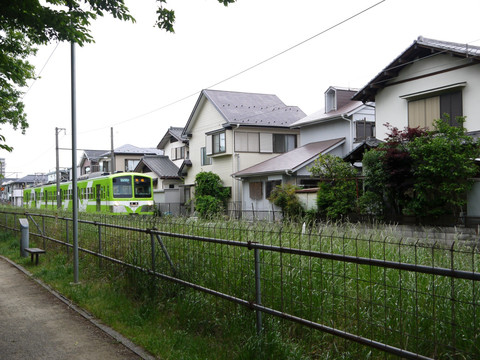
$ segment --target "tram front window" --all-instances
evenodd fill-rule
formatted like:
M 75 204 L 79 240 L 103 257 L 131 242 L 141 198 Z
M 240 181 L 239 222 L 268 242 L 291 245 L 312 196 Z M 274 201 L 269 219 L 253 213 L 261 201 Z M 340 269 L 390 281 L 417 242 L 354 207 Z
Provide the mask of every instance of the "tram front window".
M 150 178 L 145 177 L 141 176 L 135 176 L 134 178 L 134 182 L 135 198 L 150 198 L 151 196 L 151 183 Z
M 112 179 L 113 181 L 113 197 L 116 198 L 131 198 L 132 196 L 132 189 L 131 176 L 120 176 L 122 177 L 117 177 Z

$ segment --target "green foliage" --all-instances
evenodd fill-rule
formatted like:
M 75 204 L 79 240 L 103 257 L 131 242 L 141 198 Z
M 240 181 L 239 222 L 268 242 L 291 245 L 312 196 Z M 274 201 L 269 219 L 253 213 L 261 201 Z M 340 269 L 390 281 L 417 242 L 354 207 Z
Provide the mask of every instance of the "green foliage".
M 219 176 L 212 172 L 199 172 L 195 178 L 195 207 L 200 216 L 205 217 L 215 216 L 222 212 L 230 195 L 229 189 L 223 187 L 222 182 Z
M 36 53 L 36 46 L 46 44 L 52 41 L 67 41 L 83 45 L 94 41 L 89 28 L 92 20 L 107 13 L 120 20 L 135 22 L 123 0 L 46 0 L 41 2 L 37 0 L 26 1 L 0 1 L 0 124 L 10 123 L 15 130 L 19 127 L 24 132 L 28 125 L 24 111 L 21 88 L 26 86 L 27 81 L 35 78 L 34 68 L 26 59 Z M 156 26 L 170 32 L 174 32 L 173 25 L 175 18 L 174 11 L 163 8 L 167 0 L 158 0 L 158 5 Z M 7 144 L 1 144 L 5 139 L 0 137 L 0 149 L 12 150 Z M 226 6 L 236 0 L 217 0 Z
M 390 126 L 390 132 L 386 143 L 366 153 L 363 160 L 366 190 L 376 195 L 369 194 L 368 198 L 375 202 L 369 207 L 373 212 L 377 211 L 378 205 L 382 203 L 383 212 L 390 212 L 396 215 L 413 215 L 419 218 L 425 218 L 443 215 L 456 215 L 466 203 L 466 193 L 472 186 L 472 178 L 478 170 L 473 160 L 480 153 L 478 144 L 468 135 L 463 127 L 464 118 L 457 118 L 459 128 L 448 125 L 448 114 L 445 121 L 441 119 L 434 121 L 434 131 L 416 128 L 407 128 L 401 131 L 396 128 Z M 368 202 L 364 199 L 364 206 Z
M 468 136 L 463 125 L 465 118 L 457 118 L 460 127 L 455 127 L 448 125 L 448 116 L 446 121 L 441 119 L 434 122 L 435 131 L 429 133 L 425 136 L 414 139 L 409 145 L 410 154 L 415 163 L 414 172 L 414 191 L 415 195 L 410 205 L 412 212 L 419 216 L 432 216 L 449 214 L 456 216 L 461 209 L 466 203 L 466 193 L 471 187 L 473 183 L 472 177 L 479 171 L 473 160 L 479 155 L 479 147 L 472 137 Z
M 296 194 L 296 190 L 300 189 L 296 186 L 291 184 L 282 184 L 284 185 L 276 186 L 272 191 L 268 199 L 270 201 L 275 205 L 281 208 L 282 212 L 283 219 L 293 220 L 297 219 L 303 216 L 304 210 Z
M 320 215 L 333 219 L 337 219 L 347 215 L 353 211 L 356 207 L 357 188 L 356 179 L 357 174 L 354 168 L 349 164 L 345 162 L 340 158 L 329 154 L 321 155 L 315 161 L 314 165 L 308 169 L 313 176 L 320 177 L 321 181 L 319 187 L 320 188 L 317 197 L 317 208 Z

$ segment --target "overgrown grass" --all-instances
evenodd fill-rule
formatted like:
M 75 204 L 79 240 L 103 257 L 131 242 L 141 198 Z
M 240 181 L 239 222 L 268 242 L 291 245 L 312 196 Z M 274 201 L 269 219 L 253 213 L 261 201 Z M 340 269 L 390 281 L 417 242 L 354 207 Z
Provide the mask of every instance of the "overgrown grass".
M 163 359 L 303 359 L 302 351 L 298 346 L 283 341 L 278 334 L 270 334 L 263 339 L 256 336 L 254 329 L 254 319 L 250 311 L 226 304 L 233 311 L 226 317 L 220 304 L 212 308 L 211 300 L 208 296 L 171 284 L 160 286 L 145 274 L 116 265 L 104 264 L 103 269 L 98 269 L 98 261 L 81 255 L 80 266 L 80 284 L 73 284 L 73 266 L 71 256 L 67 256 L 63 248 L 49 246 L 47 255 L 42 257 L 39 266 L 32 265 L 29 258 L 20 258 L 19 235 L 4 231 L 0 236 L 0 253 L 26 268 L 34 275 L 80 306 L 154 355 Z
M 27 260 L 12 256 L 74 301 L 161 358 L 220 359 L 386 358 L 382 352 L 264 314 L 264 334 L 258 337 L 255 332 L 255 314 L 250 310 L 217 298 L 165 281 L 155 281 L 145 273 L 109 263 L 86 255 L 81 258 L 81 285 L 72 286 L 71 256 L 64 246 L 47 242 L 48 252 L 39 267 L 31 267 Z M 261 250 L 262 302 L 265 306 L 390 345 L 436 358 L 475 358 L 480 356 L 480 304 L 479 283 L 469 280 L 455 279 L 365 265 Z M 391 227 L 367 227 L 356 224 L 325 224 L 309 227 L 302 233 L 301 225 L 218 221 L 203 222 L 190 219 L 174 219 L 103 217 L 85 215 L 85 219 L 119 225 L 127 229 L 103 228 L 99 231 L 97 224 L 80 224 L 80 246 L 146 269 L 153 268 L 151 235 L 133 231 L 128 228 L 156 229 L 166 233 L 160 237 L 174 263 L 176 274 L 181 279 L 250 301 L 255 301 L 254 269 L 253 252 L 246 247 L 229 246 L 172 236 L 166 234 L 185 234 L 203 237 L 265 244 L 314 251 L 476 272 L 480 272 L 480 251 L 474 244 L 459 241 L 454 244 L 430 239 L 401 239 Z M 155 271 L 169 275 L 175 274 L 159 245 L 159 240 L 153 237 Z M 48 236 L 66 241 L 66 226 L 57 218 L 45 219 Z M 5 255 L 19 240 L 1 241 L 0 252 Z

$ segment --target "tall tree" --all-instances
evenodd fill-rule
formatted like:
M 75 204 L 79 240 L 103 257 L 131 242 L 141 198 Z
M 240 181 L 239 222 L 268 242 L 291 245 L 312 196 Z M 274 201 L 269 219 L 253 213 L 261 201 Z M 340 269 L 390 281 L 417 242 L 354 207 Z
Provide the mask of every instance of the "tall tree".
M 116 19 L 135 22 L 123 0 L 33 0 L 11 1 L 0 1 L 0 124 L 10 124 L 16 131 L 19 127 L 23 134 L 28 126 L 22 98 L 22 88 L 26 86 L 27 81 L 35 78 L 35 68 L 26 60 L 30 56 L 35 55 L 37 46 L 46 44 L 52 41 L 67 41 L 76 43 L 81 46 L 94 41 L 89 29 L 92 20 L 109 13 Z M 169 32 L 174 32 L 175 12 L 165 7 L 167 0 L 157 0 L 158 4 L 156 27 Z M 4 136 L 0 135 L 0 147 L 8 151 L 13 150 L 5 142 Z M 216 0 L 226 6 L 237 0 Z

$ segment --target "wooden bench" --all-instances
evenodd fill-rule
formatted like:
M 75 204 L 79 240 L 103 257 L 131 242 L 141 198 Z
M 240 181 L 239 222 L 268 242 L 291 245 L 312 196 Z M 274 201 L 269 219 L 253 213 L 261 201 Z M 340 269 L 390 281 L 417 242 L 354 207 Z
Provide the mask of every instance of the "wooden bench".
M 36 259 L 35 264 L 38 265 L 39 259 L 39 254 L 42 254 L 46 252 L 45 250 L 38 248 L 25 248 L 24 250 L 29 253 L 31 254 L 31 260 L 33 263 L 34 256 L 35 254 Z

